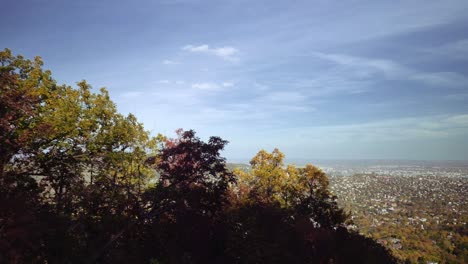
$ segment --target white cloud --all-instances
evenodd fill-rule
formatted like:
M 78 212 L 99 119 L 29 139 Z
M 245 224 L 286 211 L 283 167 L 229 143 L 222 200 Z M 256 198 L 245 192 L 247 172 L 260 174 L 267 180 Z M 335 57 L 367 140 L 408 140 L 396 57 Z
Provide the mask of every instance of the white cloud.
M 235 85 L 235 84 L 231 82 L 223 82 L 219 83 L 211 82 L 201 82 L 199 83 L 193 83 L 191 86 L 192 88 L 200 90 L 211 91 L 217 91 L 225 89 L 223 88 L 228 88 L 236 86 Z
M 209 46 L 205 44 L 203 45 L 197 46 L 187 45 L 183 47 L 183 50 L 194 52 L 209 52 L 213 51 L 209 48 Z
M 202 83 L 196 83 L 192 84 L 192 88 L 201 90 L 210 91 L 215 91 L 220 90 L 221 86 L 215 83 L 208 82 L 204 82 Z
M 222 85 L 224 87 L 233 87 L 234 85 L 234 83 L 230 82 L 223 82 Z
M 157 83 L 162 84 L 168 84 L 168 85 L 170 84 L 181 85 L 185 84 L 185 81 L 181 80 L 172 80 L 165 79 L 157 81 Z
M 236 48 L 230 47 L 223 47 L 219 48 L 213 49 L 213 52 L 218 56 L 224 58 L 231 58 L 239 53 L 239 52 Z
M 237 61 L 238 59 L 237 55 L 239 54 L 239 50 L 233 47 L 228 46 L 216 48 L 210 48 L 210 46 L 206 44 L 197 46 L 189 45 L 185 46 L 181 49 L 183 50 L 195 53 L 202 53 L 214 55 L 223 59 L 231 61 Z
M 162 64 L 163 63 L 165 65 L 175 65 L 180 64 L 179 62 L 171 60 L 163 60 Z

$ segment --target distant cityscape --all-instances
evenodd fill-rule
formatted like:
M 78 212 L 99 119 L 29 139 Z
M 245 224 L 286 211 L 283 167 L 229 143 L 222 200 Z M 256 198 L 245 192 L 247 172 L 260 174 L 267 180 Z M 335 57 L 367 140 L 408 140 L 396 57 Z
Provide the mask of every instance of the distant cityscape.
M 330 176 L 349 176 L 357 174 L 365 174 L 372 173 L 393 176 L 433 176 L 456 177 L 468 177 L 468 161 L 436 161 L 414 160 L 317 160 L 296 159 L 292 160 L 286 160 L 286 164 L 293 164 L 299 167 L 302 167 L 309 163 L 314 165 L 320 168 Z M 236 166 L 249 167 L 247 160 L 235 160 Z
M 354 228 L 360 232 L 375 239 L 393 251 L 399 258 L 419 262 L 422 258 L 428 263 L 444 263 L 448 262 L 461 263 L 466 260 L 457 259 L 461 252 L 466 251 L 468 208 L 468 162 L 458 161 L 364 161 L 346 161 L 336 162 L 316 162 L 330 177 L 331 189 L 338 197 L 339 204 L 351 212 L 353 221 L 349 228 Z

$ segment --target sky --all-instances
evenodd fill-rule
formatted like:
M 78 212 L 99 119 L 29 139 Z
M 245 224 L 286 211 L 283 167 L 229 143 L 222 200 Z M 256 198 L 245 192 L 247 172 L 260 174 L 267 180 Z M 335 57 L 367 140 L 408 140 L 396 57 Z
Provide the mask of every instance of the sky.
M 10 48 L 13 52 L 30 58 L 39 54 L 58 82 L 73 85 L 84 78 L 97 90 L 106 86 L 121 113 L 134 113 L 152 134 L 162 133 L 171 137 L 177 128 L 194 129 L 200 137 L 219 136 L 230 142 L 222 154 L 230 161 L 247 161 L 261 149 L 272 150 L 277 147 L 291 159 L 400 159 L 423 160 L 468 160 L 468 15 L 468 0 L 427 1 L 393 1 L 351 0 L 347 1 L 197 0 L 142 0 L 138 1 L 94 0 L 69 1 L 57 0 L 0 0 L 0 48 Z

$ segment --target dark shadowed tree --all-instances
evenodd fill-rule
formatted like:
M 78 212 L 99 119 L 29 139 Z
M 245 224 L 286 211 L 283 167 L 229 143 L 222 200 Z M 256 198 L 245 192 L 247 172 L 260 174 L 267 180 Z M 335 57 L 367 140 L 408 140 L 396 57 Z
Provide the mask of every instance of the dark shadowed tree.
M 218 137 L 211 137 L 206 143 L 199 139 L 192 130 L 186 131 L 179 130 L 177 139 L 167 141 L 160 154 L 152 159 L 159 176 L 159 182 L 156 188 L 148 192 L 152 197 L 153 209 L 151 233 L 156 235 L 152 238 L 155 242 L 153 250 L 157 253 L 156 257 L 168 263 L 217 263 L 223 256 L 223 240 L 221 226 L 223 208 L 229 203 L 227 192 L 229 185 L 234 182 L 234 175 L 227 170 L 225 160 L 220 154 L 227 142 Z

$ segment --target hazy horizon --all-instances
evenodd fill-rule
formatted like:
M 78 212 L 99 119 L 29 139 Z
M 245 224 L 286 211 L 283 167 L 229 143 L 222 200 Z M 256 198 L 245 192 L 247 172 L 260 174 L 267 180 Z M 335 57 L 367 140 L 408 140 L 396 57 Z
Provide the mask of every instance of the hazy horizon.
M 361 162 L 364 163 L 377 164 L 384 165 L 393 164 L 397 165 L 406 164 L 417 165 L 415 164 L 440 165 L 442 164 L 447 165 L 457 165 L 468 166 L 468 160 L 427 160 L 419 159 L 421 160 L 411 159 L 372 159 L 361 159 L 357 158 L 353 159 L 336 159 L 314 158 L 285 158 L 285 164 L 290 164 L 303 165 L 309 163 L 336 163 L 340 163 L 357 164 Z M 227 161 L 229 163 L 239 163 L 248 164 L 251 158 L 228 158 Z
M 277 147 L 289 157 L 319 157 L 337 160 L 387 159 L 408 160 L 468 160 L 468 32 L 468 1 L 274 1 L 189 0 L 129 1 L 79 1 L 75 2 L 27 0 L 3 2 L 0 20 L 0 45 L 26 57 L 41 56 L 59 83 L 73 84 L 85 78 L 96 90 L 105 85 L 122 113 L 133 113 L 153 134 L 160 133 L 173 137 L 176 128 L 193 129 L 204 139 L 213 135 L 231 141 L 223 153 L 229 161 L 238 158 L 249 160 L 260 149 L 272 150 Z

